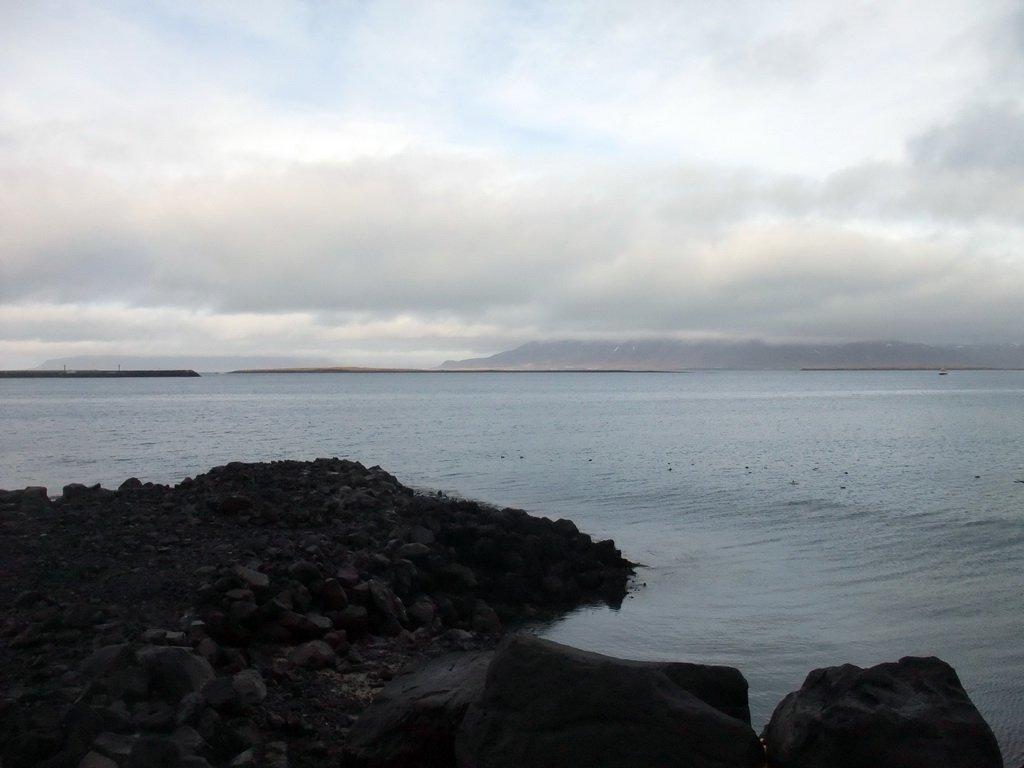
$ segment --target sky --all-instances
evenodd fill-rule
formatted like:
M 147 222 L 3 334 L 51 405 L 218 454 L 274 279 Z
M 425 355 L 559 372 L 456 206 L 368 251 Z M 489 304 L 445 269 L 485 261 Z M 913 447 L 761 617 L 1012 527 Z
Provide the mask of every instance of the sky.
M 48 359 L 76 355 L 289 355 L 349 365 L 422 366 L 498 352 L 531 340 L 677 338 L 807 341 L 895 340 L 930 343 L 1024 343 L 1024 8 L 1018 0 L 521 0 L 0 0 L 0 368 L 32 367 Z

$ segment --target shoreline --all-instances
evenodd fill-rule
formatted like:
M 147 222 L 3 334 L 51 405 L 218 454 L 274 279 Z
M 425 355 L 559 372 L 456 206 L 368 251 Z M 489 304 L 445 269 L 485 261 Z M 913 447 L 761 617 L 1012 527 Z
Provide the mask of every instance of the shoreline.
M 71 483 L 52 501 L 43 487 L 0 492 L 0 541 L 6 551 L 0 569 L 0 748 L 40 749 L 40 760 L 73 748 L 66 736 L 83 707 L 127 744 L 182 733 L 195 740 L 194 753 L 208 765 L 226 765 L 246 751 L 268 766 L 279 751 L 291 766 L 312 766 L 340 758 L 351 726 L 380 689 L 406 664 L 448 652 L 492 648 L 505 634 L 528 629 L 587 602 L 621 603 L 634 568 L 609 541 L 595 542 L 568 520 L 553 520 L 440 495 L 415 493 L 382 469 L 338 458 L 307 462 L 231 463 L 170 487 L 128 479 L 117 490 Z M 118 656 L 130 671 L 157 657 L 209 667 L 204 703 L 188 711 L 153 685 L 128 693 L 96 672 L 96 653 Z M 240 678 L 251 682 L 251 698 L 215 697 L 207 688 L 228 689 Z
M 187 378 L 200 377 L 199 373 L 190 369 L 94 370 L 33 370 L 0 370 L 0 379 L 7 378 L 29 378 L 33 379 L 46 378 Z
M 567 738 L 571 756 L 588 754 L 586 744 L 573 742 L 581 718 L 601 729 L 636 728 L 622 698 L 641 709 L 654 703 L 644 669 L 700 669 L 718 682 L 695 683 L 696 723 L 711 709 L 725 715 L 735 733 L 715 740 L 715 748 L 729 750 L 740 732 L 751 747 L 748 766 L 783 756 L 813 721 L 833 733 L 841 754 L 854 733 L 866 756 L 921 750 L 937 765 L 1001 766 L 997 741 L 949 665 L 935 657 L 910 657 L 864 669 L 848 664 L 809 671 L 803 686 L 779 701 L 759 740 L 750 723 L 746 682 L 739 668 L 617 659 L 527 637 L 578 606 L 602 602 L 616 609 L 628 595 L 636 569 L 609 540 L 595 541 L 572 523 L 406 487 L 382 468 L 336 458 L 309 461 L 231 462 L 170 487 L 129 478 L 115 490 L 72 482 L 51 500 L 45 487 L 0 492 L 0 751 L 0 764 L 14 768 L 134 768 L 158 764 L 182 768 L 312 768 L 317 765 L 454 767 L 453 749 L 482 737 L 478 718 L 491 717 L 492 728 L 505 728 L 534 712 L 559 712 L 556 725 L 540 723 L 542 738 Z M 575 710 L 594 673 L 562 686 L 560 678 L 578 665 L 616 669 L 614 691 L 597 714 L 591 706 Z M 521 680 L 529 694 L 521 712 L 494 707 L 492 666 L 506 665 L 522 651 L 525 667 L 505 680 Z M 674 703 L 671 725 L 655 725 L 642 744 L 680 732 Z M 829 714 L 851 708 L 868 713 L 856 722 Z M 943 725 L 954 710 L 963 728 L 950 736 Z M 543 674 L 530 658 L 536 651 L 550 656 Z M 624 693 L 622 675 L 637 676 L 640 687 Z M 954 746 L 972 758 L 942 762 Z M 906 735 L 908 727 L 932 734 L 920 743 Z M 893 702 L 878 704 L 878 687 L 893 691 Z M 468 677 L 449 673 L 467 663 L 475 671 Z M 723 710 L 724 691 L 736 693 Z M 376 756 L 400 750 L 378 764 Z

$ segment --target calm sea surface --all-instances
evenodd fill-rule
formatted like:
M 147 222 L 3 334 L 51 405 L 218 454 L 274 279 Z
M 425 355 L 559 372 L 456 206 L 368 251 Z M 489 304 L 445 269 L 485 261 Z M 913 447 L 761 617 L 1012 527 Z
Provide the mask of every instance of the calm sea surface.
M 869 665 L 910 655 L 936 655 L 950 662 L 1001 742 L 1009 766 L 1024 758 L 1024 372 L 957 372 L 941 377 L 932 372 L 765 372 L 484 374 L 480 373 L 207 375 L 198 379 L 0 380 L 0 489 L 45 484 L 55 496 L 68 481 L 116 486 L 129 477 L 171 484 L 229 461 L 339 456 L 383 466 L 409 485 L 572 520 L 597 538 L 614 538 L 627 557 L 642 564 L 638 588 L 619 610 L 588 608 L 544 630 L 551 639 L 622 657 L 728 664 L 740 668 L 748 679 L 755 730 L 764 725 L 776 703 L 815 667 L 847 662 Z

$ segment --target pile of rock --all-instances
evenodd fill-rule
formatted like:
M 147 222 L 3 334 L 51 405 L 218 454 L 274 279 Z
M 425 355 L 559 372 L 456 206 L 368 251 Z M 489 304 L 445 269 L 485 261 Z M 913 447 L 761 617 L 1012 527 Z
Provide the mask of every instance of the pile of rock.
M 2 756 L 5 768 L 27 768 L 31 766 L 81 766 L 85 768 L 115 768 L 119 766 L 206 766 L 212 763 L 252 764 L 260 738 L 245 719 L 237 719 L 266 698 L 267 689 L 259 670 L 247 669 L 230 676 L 218 676 L 211 665 L 186 647 L 114 645 L 100 648 L 83 661 L 74 676 L 85 685 L 70 708 L 49 724 L 30 718 L 9 737 Z M 276 764 L 283 765 L 284 743 L 261 744 L 264 754 L 278 758 Z
M 150 765 L 337 765 L 351 724 L 396 671 L 411 659 L 494 645 L 505 630 L 594 599 L 620 603 L 632 568 L 611 542 L 594 542 L 571 523 L 410 490 L 385 471 L 338 458 L 308 462 L 232 463 L 171 487 L 129 479 L 117 490 L 71 484 L 53 501 L 42 488 L 0 493 L 0 643 L 0 746 L 3 768 Z
M 215 639 L 243 647 L 255 639 L 284 642 L 326 639 L 331 643 L 372 634 L 396 637 L 409 630 L 431 635 L 450 627 L 496 635 L 506 624 L 515 625 L 597 598 L 616 606 L 623 599 L 631 568 L 611 541 L 595 542 L 569 521 L 534 517 L 521 510 L 493 508 L 470 501 L 414 494 L 381 470 L 370 470 L 368 478 L 344 462 L 347 472 L 328 472 L 335 482 L 322 485 L 300 500 L 319 512 L 309 516 L 308 524 L 314 527 L 297 541 L 282 537 L 250 563 L 236 563 L 210 575 L 214 580 L 201 586 L 203 617 Z M 239 487 L 239 469 L 230 466 L 212 473 L 219 480 L 230 472 L 232 493 L 216 500 L 207 497 L 207 509 L 220 514 L 243 514 L 244 520 L 266 525 L 272 504 L 258 495 L 282 492 L 279 484 Z M 273 519 L 276 526 L 293 526 L 301 506 L 282 504 Z M 182 485 L 190 489 L 210 483 L 207 477 Z M 293 476 L 294 468 L 285 468 L 282 479 Z M 381 483 L 388 497 L 382 504 Z

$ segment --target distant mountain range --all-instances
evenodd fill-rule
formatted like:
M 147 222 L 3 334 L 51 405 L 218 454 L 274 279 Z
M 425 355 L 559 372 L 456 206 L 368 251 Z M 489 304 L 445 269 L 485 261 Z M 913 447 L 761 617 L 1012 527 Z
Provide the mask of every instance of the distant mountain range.
M 698 369 L 959 369 L 976 368 L 999 369 L 1024 369 L 1024 345 L 931 345 L 890 341 L 875 341 L 838 344 L 775 344 L 755 340 L 737 341 L 635 340 L 622 342 L 580 341 L 533 342 L 487 357 L 445 362 L 439 367 L 444 370 L 477 369 L 521 370 L 675 370 Z
M 487 357 L 446 361 L 437 368 L 441 370 L 656 370 L 719 369 L 970 369 L 1024 369 L 1024 344 L 984 345 L 931 345 L 891 341 L 877 341 L 836 344 L 778 344 L 754 340 L 736 341 L 693 341 L 648 339 L 625 341 L 567 341 L 531 342 Z M 337 365 L 325 359 L 278 356 L 167 356 L 95 355 L 49 359 L 35 370 L 88 370 L 189 369 L 201 372 L 221 372 L 245 369 L 329 369 Z

